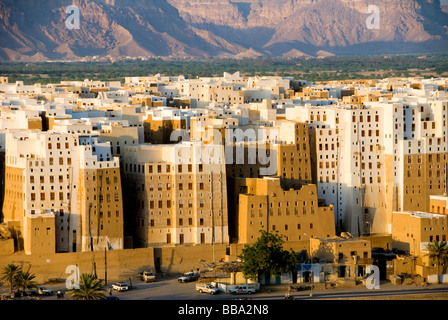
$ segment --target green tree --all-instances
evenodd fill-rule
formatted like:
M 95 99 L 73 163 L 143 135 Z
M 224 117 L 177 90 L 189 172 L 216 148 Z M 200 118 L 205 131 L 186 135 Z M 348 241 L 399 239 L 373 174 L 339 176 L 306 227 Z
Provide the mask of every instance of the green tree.
M 105 290 L 101 280 L 97 279 L 94 275 L 88 274 L 82 274 L 80 277 L 79 288 L 70 290 L 71 295 L 70 300 L 100 300 L 106 296 L 104 292 Z
M 437 279 L 437 283 L 439 283 L 439 267 L 441 263 L 444 264 L 448 261 L 448 243 L 445 241 L 432 241 L 434 242 L 430 242 L 427 246 L 428 253 L 425 255 L 432 259 L 435 259 L 436 261 Z
M 15 284 L 15 286 L 21 289 L 21 295 L 23 296 L 25 293 L 27 289 L 35 288 L 37 287 L 35 281 L 34 282 L 35 275 L 34 275 L 29 272 L 19 271 L 15 276 L 14 280 Z
M 296 266 L 296 254 L 291 250 L 288 251 L 283 249 L 284 240 L 284 236 L 279 234 L 278 231 L 274 233 L 271 233 L 261 230 L 261 235 L 253 245 L 247 246 L 242 250 L 242 270 L 245 278 L 253 279 L 254 280 L 258 277 L 259 273 L 268 273 L 276 275 L 282 273 L 293 272 Z
M 0 281 L 4 281 L 10 285 L 10 294 L 12 297 L 13 293 L 13 290 L 15 282 L 14 281 L 16 276 L 21 270 L 22 269 L 18 266 L 13 264 L 8 264 L 8 265 L 4 267 L 2 272 L 0 276 Z

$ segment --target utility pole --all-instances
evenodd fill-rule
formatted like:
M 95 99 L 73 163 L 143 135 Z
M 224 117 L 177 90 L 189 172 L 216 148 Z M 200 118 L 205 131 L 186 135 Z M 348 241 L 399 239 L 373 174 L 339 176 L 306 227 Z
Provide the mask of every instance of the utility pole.
M 102 189 L 103 181 L 103 173 L 101 172 L 102 173 L 98 175 L 98 178 L 100 181 L 99 193 L 100 193 L 98 198 L 99 204 L 98 209 L 99 207 L 100 213 L 101 211 L 101 205 L 104 200 L 103 199 Z M 97 227 L 97 244 L 99 243 L 100 235 L 100 223 L 101 225 L 100 217 L 101 219 L 100 214 L 98 214 Z
M 310 237 L 310 251 L 311 265 L 310 269 L 311 273 L 311 288 L 310 297 L 313 297 L 313 290 L 314 282 L 313 265 L 313 255 L 311 245 L 311 235 Z
M 89 245 L 92 252 L 93 250 L 93 240 L 91 230 L 91 213 L 92 203 L 90 203 L 89 206 L 88 216 L 89 232 L 89 237 L 90 245 Z
M 215 229 L 214 220 L 214 208 L 213 188 L 213 172 L 212 170 L 210 174 L 211 176 L 210 183 L 211 201 L 212 220 L 212 241 L 213 259 L 213 264 L 215 261 L 215 250 L 214 246 L 215 238 L 215 232 L 214 227 Z
M 225 243 L 224 242 L 224 225 L 223 202 L 223 174 L 221 169 L 220 173 L 220 177 L 221 201 L 221 205 L 220 209 L 221 215 L 221 244 Z
M 97 275 L 96 270 L 95 256 L 93 248 L 93 239 L 91 231 L 91 213 L 92 203 L 90 203 L 89 206 L 89 212 L 88 216 L 89 228 L 90 246 L 90 247 L 92 254 L 92 272 L 96 279 Z
M 72 244 L 72 252 L 73 250 L 73 244 L 74 240 L 72 236 L 72 241 L 70 242 L 70 230 L 71 232 L 70 225 L 70 216 L 72 208 L 71 207 L 71 199 L 73 196 L 73 166 L 70 166 L 70 196 L 68 199 L 68 203 L 67 224 L 67 239 L 69 240 L 67 246 L 68 246 L 67 251 L 70 252 L 70 243 Z
M 104 255 L 105 259 L 105 285 L 107 285 L 107 246 L 106 244 L 105 251 L 105 257 Z

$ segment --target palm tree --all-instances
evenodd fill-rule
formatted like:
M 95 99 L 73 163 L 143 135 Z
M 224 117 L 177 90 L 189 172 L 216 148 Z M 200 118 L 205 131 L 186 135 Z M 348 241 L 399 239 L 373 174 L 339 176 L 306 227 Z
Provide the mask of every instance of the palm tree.
M 10 296 L 14 295 L 13 294 L 14 282 L 14 280 L 16 276 L 21 270 L 22 269 L 18 266 L 13 264 L 8 264 L 8 265 L 4 267 L 2 272 L 0 276 L 0 280 L 9 283 L 10 287 Z
M 432 259 L 436 258 L 437 278 L 437 283 L 439 283 L 439 268 L 440 262 L 444 263 L 448 261 L 448 243 L 445 241 L 432 241 L 434 242 L 430 242 L 427 246 L 428 254 L 425 255 Z
M 34 282 L 35 275 L 32 274 L 27 271 L 28 272 L 19 271 L 14 278 L 15 284 L 17 287 L 21 288 L 21 295 L 23 296 L 28 288 L 35 288 L 37 287 L 35 281 Z
M 71 294 L 70 300 L 99 300 L 106 296 L 104 292 L 105 290 L 101 280 L 97 279 L 94 275 L 88 274 L 82 274 L 80 277 L 79 288 L 70 290 Z

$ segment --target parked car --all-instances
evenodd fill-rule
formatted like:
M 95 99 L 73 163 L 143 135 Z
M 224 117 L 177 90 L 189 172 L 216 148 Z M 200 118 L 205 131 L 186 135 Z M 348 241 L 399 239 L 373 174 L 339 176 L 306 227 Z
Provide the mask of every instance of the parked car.
M 219 289 L 211 284 L 197 284 L 196 287 L 196 291 L 200 292 L 201 293 L 209 293 L 213 295 L 219 293 Z
M 154 282 L 156 278 L 155 273 L 154 275 L 153 271 L 149 270 L 150 271 L 143 271 L 142 276 L 142 280 L 146 282 L 146 283 L 150 282 Z
M 116 283 L 112 285 L 112 289 L 118 291 L 127 291 L 129 290 L 129 286 L 126 284 L 121 282 L 117 282 L 119 283 Z
M 37 288 L 35 289 L 30 289 L 26 291 L 26 295 L 29 296 L 38 296 L 39 294 L 39 292 Z
M 198 272 L 187 272 L 182 276 L 178 278 L 178 282 L 183 283 L 189 282 L 196 281 L 198 280 L 200 276 Z
M 39 295 L 43 295 L 48 296 L 53 295 L 53 290 L 45 288 L 46 287 L 40 286 L 38 289 L 38 293 Z
M 238 286 L 234 287 L 236 288 L 229 289 L 229 293 L 234 294 L 251 294 L 256 292 L 256 290 L 255 289 L 245 285 L 240 285 Z

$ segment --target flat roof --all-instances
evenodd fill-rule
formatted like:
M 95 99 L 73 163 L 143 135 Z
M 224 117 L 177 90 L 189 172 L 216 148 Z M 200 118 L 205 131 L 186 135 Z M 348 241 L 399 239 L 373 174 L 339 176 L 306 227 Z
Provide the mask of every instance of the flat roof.
M 445 215 L 427 212 L 415 211 L 394 211 L 394 214 L 405 214 L 409 215 L 413 217 L 422 218 L 441 218 L 448 217 L 448 215 Z
M 338 243 L 341 242 L 369 242 L 369 240 L 358 238 L 360 237 L 347 238 L 335 236 L 336 237 L 328 238 L 311 238 L 314 239 L 322 241 Z
M 430 195 L 430 199 L 434 199 L 439 200 L 448 201 L 448 195 Z

